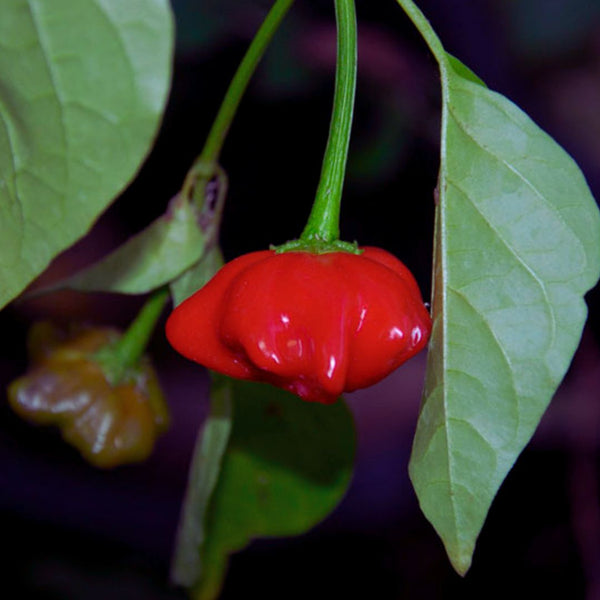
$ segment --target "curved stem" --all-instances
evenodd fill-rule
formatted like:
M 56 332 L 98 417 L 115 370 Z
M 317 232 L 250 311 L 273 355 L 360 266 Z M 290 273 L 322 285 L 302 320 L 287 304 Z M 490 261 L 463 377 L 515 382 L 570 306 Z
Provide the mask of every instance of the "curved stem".
M 330 242 L 339 239 L 339 215 L 352 121 L 356 82 L 357 57 L 356 18 L 354 0 L 335 0 L 335 6 L 337 25 L 337 59 L 334 101 L 329 136 L 323 162 L 323 166 L 315 200 L 306 226 L 301 236 L 301 240 L 315 240 Z
M 229 86 L 207 138 L 203 149 L 197 161 L 206 164 L 216 164 L 229 129 L 242 97 L 253 74 L 273 36 L 292 4 L 294 0 L 276 0 L 252 41 Z

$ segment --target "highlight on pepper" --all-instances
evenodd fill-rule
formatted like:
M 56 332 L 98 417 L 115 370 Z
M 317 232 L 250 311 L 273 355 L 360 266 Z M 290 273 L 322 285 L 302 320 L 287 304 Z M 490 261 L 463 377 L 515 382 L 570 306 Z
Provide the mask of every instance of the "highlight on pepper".
M 235 378 L 266 382 L 290 391 L 308 401 L 332 403 L 343 393 L 370 386 L 382 379 L 425 347 L 431 331 L 431 320 L 414 277 L 403 263 L 383 249 L 365 247 L 360 254 L 345 252 L 316 253 L 292 251 L 280 253 L 271 250 L 249 253 L 229 262 L 202 288 L 175 309 L 166 323 L 166 335 L 173 347 L 184 356 L 211 369 Z

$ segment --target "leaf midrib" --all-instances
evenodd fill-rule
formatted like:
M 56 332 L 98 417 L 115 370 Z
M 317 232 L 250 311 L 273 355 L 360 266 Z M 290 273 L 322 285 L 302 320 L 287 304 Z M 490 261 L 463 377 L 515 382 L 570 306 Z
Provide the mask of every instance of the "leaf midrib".
M 458 508 L 456 502 L 456 483 L 453 477 L 450 426 L 449 428 L 450 418 L 448 402 L 448 389 L 446 378 L 448 371 L 448 363 L 447 321 L 445 315 L 447 300 L 447 257 L 445 245 L 446 231 L 445 209 L 447 193 L 447 159 L 446 146 L 447 142 L 448 102 L 449 96 L 447 66 L 445 62 L 439 61 L 442 90 L 442 115 L 440 148 L 439 203 L 437 209 L 437 216 L 439 220 L 438 239 L 440 246 L 439 258 L 441 262 L 440 275 L 441 279 L 440 310 L 442 337 L 442 372 L 440 380 L 442 387 L 442 402 L 444 413 L 444 423 L 447 461 L 449 496 L 453 518 L 454 530 L 453 535 L 457 549 L 462 553 L 458 532 Z

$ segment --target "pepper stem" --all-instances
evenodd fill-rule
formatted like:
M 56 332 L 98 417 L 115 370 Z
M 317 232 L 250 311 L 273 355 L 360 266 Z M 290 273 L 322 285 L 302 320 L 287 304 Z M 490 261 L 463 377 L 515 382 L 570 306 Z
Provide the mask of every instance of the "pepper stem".
M 158 320 L 169 297 L 168 287 L 163 287 L 154 291 L 149 297 L 129 327 L 116 343 L 99 351 L 94 358 L 101 366 L 108 380 L 114 385 L 121 383 L 131 369 L 135 368 L 144 352 Z
M 223 145 L 242 98 L 251 79 L 265 51 L 292 4 L 294 0 L 276 0 L 264 20 L 247 50 L 232 79 L 208 134 L 203 149 L 190 170 L 199 179 L 208 182 L 215 173 Z M 201 206 L 204 201 L 204 185 L 195 184 L 193 193 L 194 201 Z
M 337 27 L 337 58 L 334 99 L 328 142 L 326 147 L 320 179 L 312 209 L 306 226 L 299 239 L 303 241 L 333 242 L 339 240 L 339 222 L 340 208 L 352 122 L 356 84 L 357 56 L 356 14 L 353 0 L 335 0 L 335 7 Z

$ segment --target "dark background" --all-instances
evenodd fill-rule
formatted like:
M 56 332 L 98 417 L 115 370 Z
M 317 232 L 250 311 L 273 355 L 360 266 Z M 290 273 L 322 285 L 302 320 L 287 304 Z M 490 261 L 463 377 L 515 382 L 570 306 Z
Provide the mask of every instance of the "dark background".
M 350 404 L 357 418 L 359 445 L 355 478 L 349 493 L 336 512 L 315 530 L 299 538 L 258 542 L 233 558 L 223 597 L 408 598 L 501 597 L 600 598 L 600 503 L 598 491 L 598 449 L 600 414 L 599 294 L 589 293 L 590 319 L 573 366 L 533 439 L 500 489 L 478 543 L 472 569 L 464 580 L 452 571 L 437 536 L 421 514 L 406 473 L 424 369 L 422 355 L 374 388 L 350 396 Z M 19 591 L 17 597 L 70 600 L 184 598 L 184 593 L 168 585 L 168 564 L 193 441 L 206 409 L 205 373 L 177 357 L 158 334 L 151 348 L 173 411 L 173 425 L 147 463 L 103 472 L 90 468 L 52 432 L 23 424 L 3 402 L 0 407 L 0 529 L 7 554 L 2 561 L 3 584 Z M 425 296 L 429 296 L 434 186 L 438 167 L 440 93 L 435 62 L 397 3 L 359 0 L 359 73 L 356 114 L 342 214 L 342 237 L 381 246 L 396 254 L 415 272 Z M 243 102 L 221 157 L 231 183 L 220 240 L 227 258 L 296 238 L 306 220 L 318 179 L 331 108 L 335 54 L 335 27 L 331 0 L 298 0 L 265 58 Z M 600 189 L 600 4 L 594 0 L 423 0 L 419 3 L 449 51 L 471 67 L 489 86 L 514 100 L 567 149 L 581 166 L 596 197 Z M 156 146 L 134 183 L 104 215 L 89 236 L 55 262 L 43 278 L 58 278 L 102 255 L 163 211 L 198 152 L 233 72 L 271 2 L 260 0 L 174 0 L 178 37 L 172 93 Z M 81 320 L 126 325 L 140 304 L 138 299 L 63 293 L 11 306 L 0 313 L 5 342 L 0 349 L 0 378 L 3 387 L 26 368 L 24 336 L 33 319 Z

